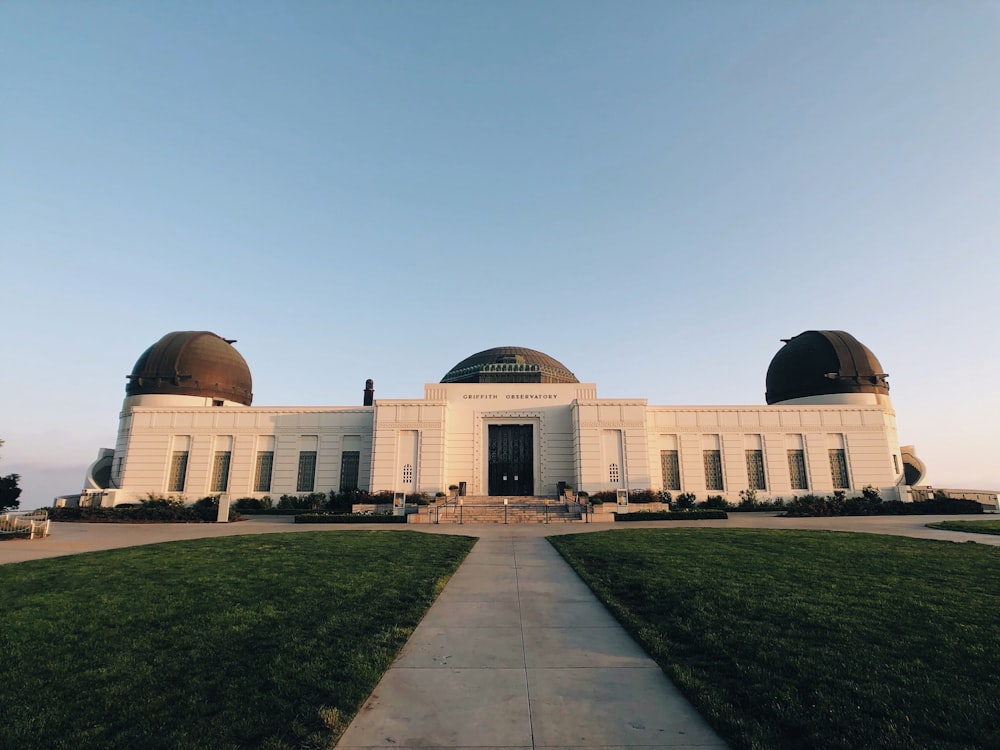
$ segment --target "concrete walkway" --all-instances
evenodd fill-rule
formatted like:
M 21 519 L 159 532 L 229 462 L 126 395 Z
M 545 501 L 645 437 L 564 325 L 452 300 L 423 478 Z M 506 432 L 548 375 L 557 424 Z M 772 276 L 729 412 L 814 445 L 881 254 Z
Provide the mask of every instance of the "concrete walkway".
M 634 746 L 657 748 L 722 748 L 726 746 L 607 611 L 535 527 L 509 526 L 482 537 L 425 617 L 336 747 L 342 750 L 365 748 L 600 748 Z

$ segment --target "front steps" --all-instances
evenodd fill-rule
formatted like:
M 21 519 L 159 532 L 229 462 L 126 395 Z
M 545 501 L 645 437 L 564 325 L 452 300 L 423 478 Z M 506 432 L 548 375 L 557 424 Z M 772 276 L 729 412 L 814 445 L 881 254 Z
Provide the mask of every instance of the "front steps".
M 456 500 L 451 500 L 445 503 L 438 503 L 429 507 L 429 522 L 444 524 L 486 524 L 563 523 L 575 521 L 585 521 L 586 506 L 572 502 L 558 502 L 552 498 L 531 496 L 506 498 L 508 505 L 504 505 L 504 498 L 491 496 L 467 496 Z

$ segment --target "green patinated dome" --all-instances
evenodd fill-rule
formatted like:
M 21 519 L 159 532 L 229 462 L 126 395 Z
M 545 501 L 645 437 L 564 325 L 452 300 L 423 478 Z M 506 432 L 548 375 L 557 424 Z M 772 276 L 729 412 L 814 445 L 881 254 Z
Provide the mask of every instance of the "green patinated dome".
M 474 354 L 455 365 L 442 379 L 441 383 L 575 383 L 579 382 L 573 373 L 560 362 L 541 352 L 528 348 L 507 346 L 488 349 Z

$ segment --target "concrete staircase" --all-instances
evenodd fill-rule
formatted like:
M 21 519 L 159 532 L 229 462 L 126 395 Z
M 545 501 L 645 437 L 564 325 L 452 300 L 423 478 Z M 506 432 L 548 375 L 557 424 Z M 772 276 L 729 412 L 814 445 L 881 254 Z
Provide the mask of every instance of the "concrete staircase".
M 527 496 L 506 498 L 508 505 L 504 505 L 504 498 L 491 496 L 467 496 L 461 499 L 461 504 L 454 500 L 436 504 L 430 511 L 430 522 L 444 524 L 480 524 L 495 523 L 499 524 L 548 523 L 562 523 L 585 520 L 585 506 L 578 503 L 558 502 L 550 497 Z

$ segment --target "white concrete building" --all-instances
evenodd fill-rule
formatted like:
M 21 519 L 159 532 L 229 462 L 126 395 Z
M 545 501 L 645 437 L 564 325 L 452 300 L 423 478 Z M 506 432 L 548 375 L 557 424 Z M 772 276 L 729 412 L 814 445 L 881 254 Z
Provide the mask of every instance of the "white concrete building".
M 103 449 L 87 474 L 82 503 L 111 505 L 138 500 L 150 493 L 198 498 L 221 493 L 231 499 L 356 489 L 431 494 L 464 483 L 468 495 L 553 496 L 560 482 L 581 491 L 652 489 L 694 493 L 700 499 L 716 494 L 738 503 L 740 490 L 753 488 L 760 499 L 876 487 L 887 500 L 901 497 L 904 485 L 918 483 L 922 469 L 909 447 L 900 448 L 885 374 L 873 353 L 846 332 L 809 330 L 787 341 L 768 367 L 766 405 L 724 406 L 652 406 L 643 399 L 600 399 L 596 384 L 582 383 L 559 361 L 529 348 L 501 347 L 480 352 L 456 364 L 439 383 L 425 385 L 423 399 L 374 399 L 372 381 L 367 382 L 362 405 L 334 407 L 252 407 L 251 370 L 231 342 L 204 331 L 168 333 L 142 354 L 129 375 L 115 449 Z

